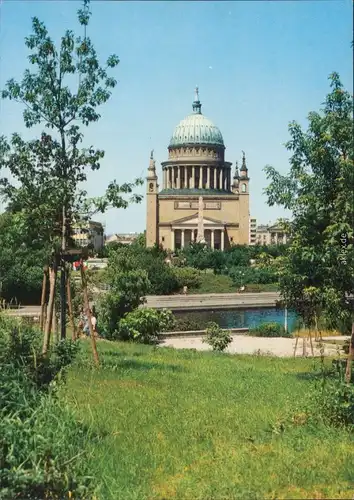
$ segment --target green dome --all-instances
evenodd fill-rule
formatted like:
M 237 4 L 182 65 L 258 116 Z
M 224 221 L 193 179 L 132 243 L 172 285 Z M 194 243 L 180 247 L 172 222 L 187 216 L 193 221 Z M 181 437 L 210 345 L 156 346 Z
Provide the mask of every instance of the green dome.
M 201 113 L 201 105 L 199 98 L 198 90 L 196 87 L 196 98 L 193 104 L 193 113 L 189 115 L 178 124 L 174 131 L 168 147 L 174 147 L 188 145 L 212 145 L 224 147 L 224 143 L 222 135 L 218 127 L 215 126 L 211 120 L 210 120 Z

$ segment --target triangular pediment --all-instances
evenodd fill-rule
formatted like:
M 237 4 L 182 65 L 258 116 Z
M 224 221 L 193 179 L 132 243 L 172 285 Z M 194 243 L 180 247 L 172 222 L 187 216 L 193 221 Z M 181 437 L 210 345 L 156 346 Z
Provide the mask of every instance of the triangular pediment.
M 198 216 L 198 212 L 196 214 L 172 221 L 171 224 L 174 225 L 198 225 L 199 220 Z M 203 218 L 204 224 L 204 225 L 213 226 L 213 225 L 217 226 L 224 225 L 224 222 L 204 216 Z

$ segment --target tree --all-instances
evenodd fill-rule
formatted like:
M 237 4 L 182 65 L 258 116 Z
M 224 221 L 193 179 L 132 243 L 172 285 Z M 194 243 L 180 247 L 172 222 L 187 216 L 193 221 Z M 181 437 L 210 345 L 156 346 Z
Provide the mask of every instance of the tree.
M 114 270 L 110 271 L 112 274 L 116 272 L 117 267 L 116 263 L 124 256 L 129 262 L 133 269 L 137 269 L 144 270 L 147 274 L 149 282 L 149 288 L 147 293 L 155 295 L 167 295 L 178 290 L 179 284 L 174 272 L 165 262 L 165 253 L 161 251 L 158 247 L 147 248 L 138 244 L 133 244 L 129 246 L 124 245 L 115 249 L 110 252 L 109 262 L 114 265 Z
M 175 322 L 173 314 L 170 310 L 165 310 L 159 311 L 155 309 L 146 308 L 142 309 L 137 309 L 127 314 L 119 323 L 119 338 L 123 340 L 132 340 L 136 342 L 147 344 L 154 344 L 158 343 L 162 332 L 170 330 L 174 327 Z
M 353 111 L 352 96 L 344 90 L 338 74 L 334 73 L 330 77 L 331 92 L 327 96 L 322 113 L 311 112 L 308 117 L 309 124 L 307 131 L 303 131 L 298 123 L 292 122 L 289 127 L 291 138 L 286 147 L 292 154 L 290 161 L 290 171 L 286 176 L 280 175 L 271 165 L 265 168 L 267 177 L 271 182 L 266 190 L 269 206 L 277 204 L 293 212 L 293 219 L 287 226 L 291 239 L 280 274 L 280 291 L 286 304 L 301 314 L 307 326 L 316 325 L 319 314 L 325 315 L 328 320 L 335 322 L 339 320 L 346 323 L 351 313 L 351 305 L 347 297 L 354 292 L 353 212 L 354 179 L 353 174 L 353 164 L 354 156 L 352 135 Z
M 109 290 L 102 298 L 99 304 L 98 308 L 100 328 L 108 338 L 118 338 L 119 322 L 126 314 L 132 311 L 144 302 L 145 298 L 150 286 L 148 275 L 146 271 L 137 267 L 136 262 L 131 256 L 129 248 L 122 248 L 120 251 L 112 252 L 108 261 L 108 265 L 106 274 Z
M 120 185 L 115 181 L 111 182 L 103 196 L 87 199 L 87 193 L 79 187 L 87 178 L 87 169 L 98 170 L 105 152 L 92 146 L 85 148 L 81 147 L 83 140 L 83 128 L 100 119 L 98 108 L 107 102 L 117 81 L 109 74 L 120 62 L 116 54 L 108 57 L 105 66 L 101 66 L 90 38 L 85 35 L 90 18 L 89 0 L 84 0 L 84 8 L 78 11 L 78 20 L 84 31 L 84 36 L 76 37 L 73 31 L 68 30 L 61 39 L 60 47 L 56 48 L 44 24 L 35 17 L 32 21 L 33 33 L 24 41 L 30 52 L 29 60 L 33 70 L 27 69 L 21 82 L 10 79 L 2 93 L 2 97 L 23 104 L 23 119 L 27 128 L 43 124 L 50 132 L 43 132 L 40 138 L 25 142 L 16 132 L 8 142 L 3 136 L 0 140 L 0 167 L 7 168 L 16 182 L 12 184 L 9 178 L 3 177 L 0 181 L 0 194 L 8 201 L 12 211 L 21 211 L 29 231 L 28 238 L 29 242 L 37 241 L 50 242 L 54 252 L 61 255 L 61 318 L 62 336 L 65 336 L 65 267 L 64 256 L 70 242 L 71 226 L 73 221 L 92 216 L 97 211 L 103 212 L 110 206 L 125 209 L 130 201 L 137 202 L 141 200 L 140 196 L 133 194 L 134 188 L 142 182 L 138 180 Z
M 40 302 L 41 289 L 43 273 L 43 264 L 50 252 L 49 246 L 32 245 L 30 248 L 26 243 L 27 230 L 25 226 L 24 221 L 20 213 L 16 214 L 6 212 L 0 215 L 0 297 L 4 299 L 8 302 L 15 299 L 17 303 L 28 304 L 36 304 Z

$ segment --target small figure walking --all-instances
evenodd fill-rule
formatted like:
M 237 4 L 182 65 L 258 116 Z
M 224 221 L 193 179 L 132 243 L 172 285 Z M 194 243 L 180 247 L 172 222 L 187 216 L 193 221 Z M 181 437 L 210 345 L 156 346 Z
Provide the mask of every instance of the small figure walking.
M 188 288 L 186 287 L 188 286 L 184 286 L 183 289 L 183 295 L 187 295 Z

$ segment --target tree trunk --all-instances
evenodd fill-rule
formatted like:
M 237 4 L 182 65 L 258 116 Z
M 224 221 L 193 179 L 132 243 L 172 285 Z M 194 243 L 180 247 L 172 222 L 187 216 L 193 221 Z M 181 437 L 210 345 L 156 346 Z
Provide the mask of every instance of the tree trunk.
M 71 274 L 67 273 L 67 297 L 69 313 L 69 316 L 72 327 L 72 340 L 76 340 L 77 336 L 75 322 L 73 314 L 72 302 L 71 291 L 70 275 Z
M 45 354 L 48 350 L 50 343 L 50 338 L 53 316 L 53 312 L 55 296 L 55 290 L 56 278 L 57 272 L 56 265 L 55 262 L 49 270 L 49 279 L 50 285 L 49 292 L 49 296 L 45 326 L 42 353 Z
M 83 266 L 82 262 L 80 268 L 82 284 L 85 310 L 88 322 L 90 333 L 92 348 L 94 361 L 97 367 L 99 365 L 99 359 L 96 342 L 95 333 L 92 326 L 88 295 L 87 288 L 87 284 L 85 272 Z
M 350 383 L 351 379 L 351 369 L 352 361 L 354 357 L 354 321 L 352 324 L 352 329 L 351 336 L 349 344 L 349 352 L 348 354 L 346 368 L 345 379 L 347 383 Z
M 40 324 L 40 329 L 43 333 L 44 325 L 44 316 L 45 312 L 46 296 L 46 290 L 48 274 L 48 268 L 44 268 L 43 273 L 42 292 L 41 299 L 41 303 Z
M 56 302 L 54 297 L 53 311 L 52 322 L 52 327 L 54 342 L 57 343 L 59 339 L 58 338 L 58 324 L 57 311 L 57 307 Z

